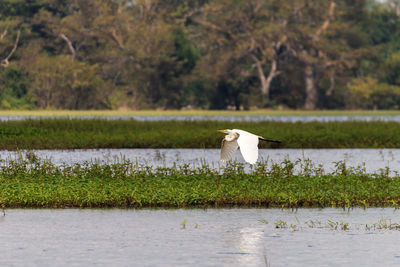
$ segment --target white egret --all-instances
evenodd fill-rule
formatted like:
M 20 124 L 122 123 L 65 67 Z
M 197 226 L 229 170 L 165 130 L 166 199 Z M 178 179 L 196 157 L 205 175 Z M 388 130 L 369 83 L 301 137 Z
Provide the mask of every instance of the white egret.
M 280 141 L 267 139 L 264 138 L 240 129 L 227 129 L 223 130 L 219 130 L 217 131 L 228 134 L 223 138 L 220 156 L 221 161 L 225 162 L 231 159 L 235 151 L 239 148 L 243 157 L 245 161 L 251 164 L 255 164 L 258 158 L 258 146 L 259 140 L 270 142 L 280 143 Z

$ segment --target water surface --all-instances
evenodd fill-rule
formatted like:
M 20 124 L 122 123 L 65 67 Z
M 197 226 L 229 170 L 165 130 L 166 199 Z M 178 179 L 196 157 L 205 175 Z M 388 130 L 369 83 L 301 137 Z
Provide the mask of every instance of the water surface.
M 0 217 L 1 255 L 0 266 L 198 266 L 286 266 L 400 266 L 400 230 L 365 230 L 365 224 L 371 224 L 383 219 L 400 222 L 400 213 L 391 209 L 370 208 L 366 210 L 354 209 L 348 212 L 341 209 L 299 209 L 296 213 L 289 210 L 267 209 L 151 210 L 81 210 L 77 209 L 49 210 L 12 209 L 6 211 L 6 216 Z M 347 222 L 352 229 L 346 231 L 327 228 L 310 228 L 304 223 L 310 220 L 325 222 Z M 297 230 L 275 228 L 275 222 L 281 220 L 298 226 Z
M 0 121 L 22 120 L 31 119 L 95 119 L 118 120 L 130 120 L 132 119 L 140 121 L 207 121 L 211 120 L 216 121 L 229 121 L 233 122 L 242 121 L 249 121 L 253 122 L 268 121 L 291 122 L 310 122 L 314 121 L 323 122 L 332 122 L 336 121 L 340 122 L 349 121 L 369 121 L 400 122 L 400 116 L 396 115 L 385 115 L 381 116 L 377 115 L 349 116 L 322 115 L 318 116 L 309 115 L 305 116 L 298 115 L 290 116 L 262 115 L 244 116 L 239 115 L 237 116 L 0 116 Z
M 32 150 L 36 155 L 44 159 L 46 158 L 57 164 L 67 163 L 65 164 L 81 163 L 88 161 L 95 161 L 101 163 L 112 163 L 126 159 L 138 164 L 156 167 L 172 167 L 175 165 L 189 164 L 190 167 L 201 167 L 202 164 L 206 164 L 212 167 L 217 168 L 226 165 L 219 161 L 220 149 L 90 149 L 86 150 L 80 149 L 75 150 Z M 301 165 L 311 162 L 314 168 L 321 166 L 328 173 L 336 170 L 336 164 L 345 163 L 347 167 L 360 167 L 369 173 L 378 173 L 388 167 L 393 175 L 400 170 L 400 149 L 259 149 L 259 160 L 267 161 L 268 164 L 277 163 L 281 163 L 286 159 L 293 162 L 300 161 L 295 169 L 296 170 L 302 169 Z M 0 158 L 4 160 L 8 158 L 17 158 L 21 152 L 9 151 L 0 151 Z M 241 155 L 239 149 L 234 155 L 233 160 L 244 164 L 249 168 L 249 164 L 245 163 Z

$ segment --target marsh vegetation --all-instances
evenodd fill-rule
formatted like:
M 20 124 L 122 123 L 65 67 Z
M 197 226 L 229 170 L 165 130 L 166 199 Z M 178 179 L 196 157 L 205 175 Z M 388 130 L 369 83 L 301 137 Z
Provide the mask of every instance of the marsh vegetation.
M 0 122 L 0 149 L 5 150 L 30 149 L 67 149 L 90 148 L 219 148 L 223 135 L 216 132 L 217 129 L 237 128 L 262 135 L 267 138 L 281 140 L 282 144 L 269 144 L 261 143 L 259 147 L 286 148 L 391 148 L 400 147 L 400 124 L 393 122 L 359 122 L 355 121 L 322 123 L 322 122 L 293 123 L 271 122 L 273 121 L 257 122 L 193 121 L 156 121 L 144 122 L 132 120 L 80 119 L 36 119 L 29 120 Z
M 127 160 L 105 164 L 93 162 L 57 165 L 47 160 L 42 160 L 32 153 L 28 153 L 24 158 L 4 160 L 0 169 L 0 204 L 7 208 L 14 207 L 130 207 L 138 208 L 151 207 L 231 207 L 235 206 L 246 207 L 285 207 L 295 209 L 301 207 L 340 207 L 347 209 L 356 206 L 366 207 L 375 206 L 388 206 L 397 208 L 400 203 L 400 177 L 397 173 L 393 178 L 389 176 L 390 170 L 382 169 L 380 173 L 369 174 L 362 168 L 348 168 L 344 162 L 338 162 L 335 171 L 328 173 L 320 166 L 316 166 L 309 162 L 293 162 L 288 160 L 268 166 L 267 162 L 260 162 L 249 172 L 245 172 L 243 163 L 233 163 L 217 168 L 205 164 L 193 169 L 188 164 L 178 165 L 170 168 L 156 167 L 136 164 Z M 293 171 L 297 164 L 302 168 L 296 175 Z

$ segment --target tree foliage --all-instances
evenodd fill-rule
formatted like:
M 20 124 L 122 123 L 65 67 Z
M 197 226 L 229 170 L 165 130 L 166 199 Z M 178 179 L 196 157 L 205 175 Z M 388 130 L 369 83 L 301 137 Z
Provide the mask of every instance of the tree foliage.
M 247 0 L 218 0 L 214 1 L 200 0 L 181 1 L 141 0 L 134 1 L 120 0 L 35 0 L 31 1 L 0 0 L 0 108 L 81 109 L 141 109 L 148 108 L 171 109 L 191 108 L 216 109 L 242 109 L 276 107 L 315 109 L 342 109 L 357 108 L 398 109 L 400 105 L 398 90 L 400 86 L 400 14 L 399 1 L 345 0 Z

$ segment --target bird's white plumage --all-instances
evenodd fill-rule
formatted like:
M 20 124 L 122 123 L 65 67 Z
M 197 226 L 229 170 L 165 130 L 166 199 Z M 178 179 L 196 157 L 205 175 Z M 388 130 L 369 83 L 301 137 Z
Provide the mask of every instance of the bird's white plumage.
M 255 164 L 258 158 L 258 149 L 259 137 L 246 131 L 241 130 L 237 129 L 233 129 L 233 131 L 237 132 L 239 134 L 239 138 L 237 140 L 241 153 L 246 162 L 250 163 L 251 164 Z
M 221 161 L 226 161 L 231 159 L 233 154 L 237 149 L 239 147 L 242 155 L 246 162 L 251 164 L 255 164 L 258 158 L 258 150 L 259 136 L 250 133 L 246 131 L 237 129 L 231 130 L 222 130 L 220 131 L 229 134 L 225 137 L 222 142 L 221 155 L 220 157 Z
M 238 148 L 237 138 L 231 141 L 229 141 L 224 138 L 222 141 L 221 151 L 220 156 L 220 160 L 224 162 L 229 161 L 232 157 L 235 152 Z

